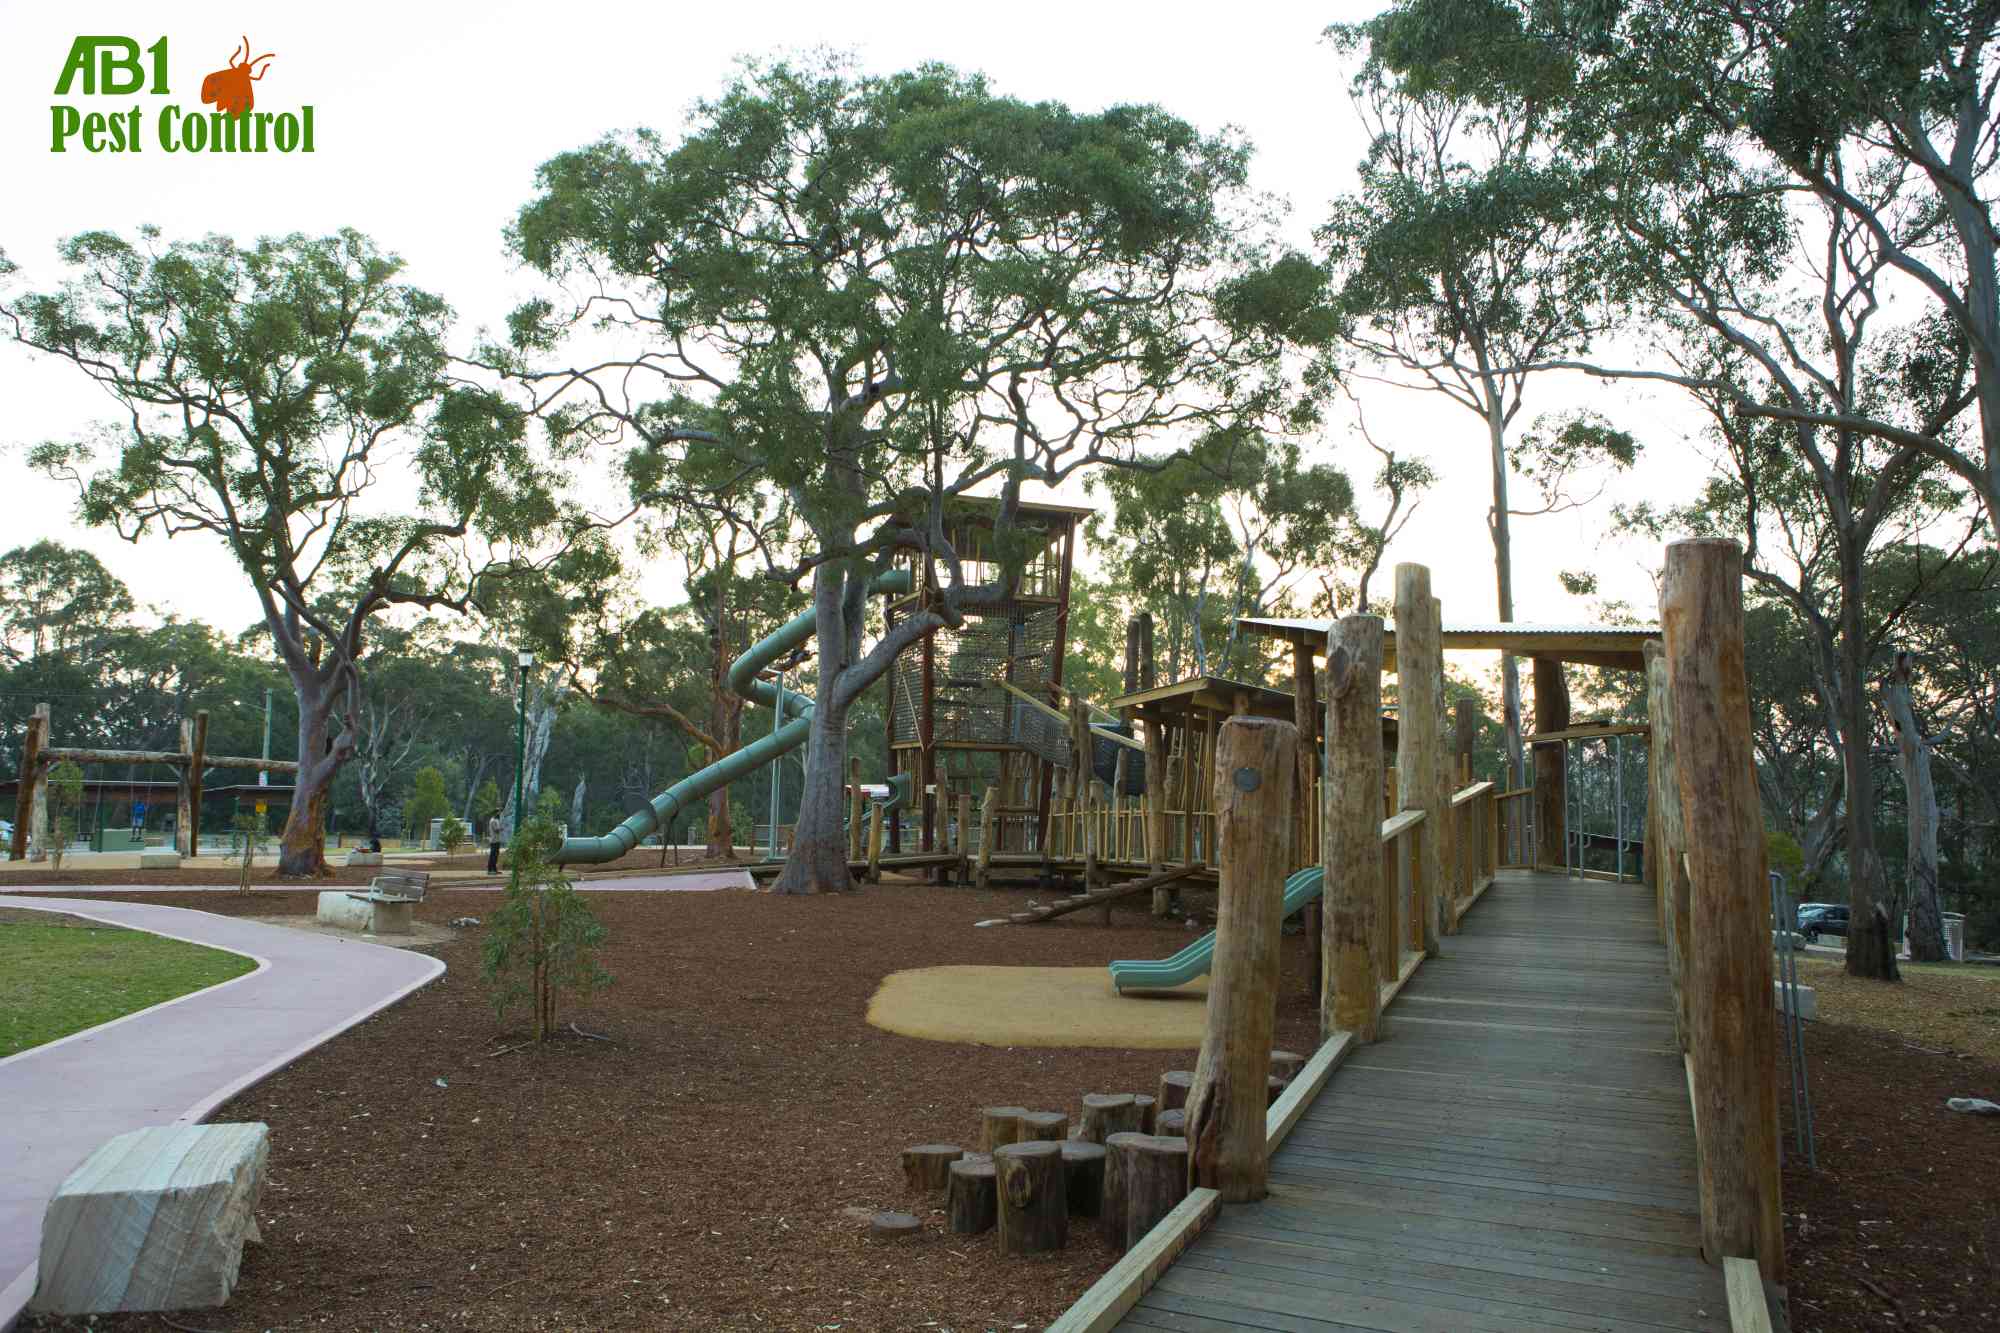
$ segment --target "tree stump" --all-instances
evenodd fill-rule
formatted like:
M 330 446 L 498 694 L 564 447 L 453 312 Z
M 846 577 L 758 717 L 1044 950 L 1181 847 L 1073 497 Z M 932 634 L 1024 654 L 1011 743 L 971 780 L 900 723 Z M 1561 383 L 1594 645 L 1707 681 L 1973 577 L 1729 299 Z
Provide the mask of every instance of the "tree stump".
M 1102 1207 L 1107 1151 L 1105 1146 L 1078 1139 L 1062 1141 L 1061 1150 L 1069 1212 L 1073 1215 L 1092 1218 L 1100 1217 Z
M 1151 1135 L 1135 1135 L 1121 1142 L 1119 1150 L 1122 1192 L 1124 1236 L 1122 1250 L 1137 1244 L 1152 1228 L 1186 1197 L 1188 1190 L 1188 1146 L 1186 1138 Z
M 1126 1209 L 1125 1167 L 1123 1149 L 1128 1143 L 1149 1137 L 1135 1132 L 1122 1132 L 1110 1136 L 1103 1145 L 1106 1151 L 1103 1173 L 1099 1219 L 1100 1235 L 1115 1254 L 1124 1250 L 1124 1221 Z
M 905 1238 L 921 1231 L 922 1223 L 915 1215 L 893 1211 L 882 1211 L 874 1214 L 869 1223 L 869 1238 L 876 1240 L 892 1240 Z
M 992 1158 L 984 1153 L 959 1158 L 948 1166 L 947 1218 L 949 1230 L 959 1234 L 979 1234 L 995 1226 L 997 1214 L 996 1169 Z
M 1140 1110 L 1133 1094 L 1087 1094 L 1082 1097 L 1081 1138 L 1094 1143 L 1107 1143 L 1111 1135 L 1123 1132 L 1137 1132 L 1140 1124 Z
M 918 1144 L 901 1152 L 901 1166 L 906 1182 L 911 1189 L 929 1192 L 946 1188 L 949 1182 L 948 1167 L 963 1156 L 963 1150 L 955 1144 Z
M 1156 1133 L 1163 1136 L 1184 1136 L 1186 1115 L 1184 1108 L 1178 1108 L 1160 1112 L 1156 1119 Z
M 1190 1070 L 1167 1071 L 1161 1076 L 1158 1092 L 1157 1108 L 1159 1112 L 1179 1109 L 1185 1106 L 1187 1096 L 1194 1079 L 1194 1072 Z
M 1150 1134 L 1155 1132 L 1157 1101 L 1153 1094 L 1134 1094 L 1134 1101 L 1139 1113 L 1139 1132 Z
M 1069 1134 L 1069 1119 L 1065 1112 L 1031 1112 L 1024 1113 L 1020 1118 L 1016 1142 L 1047 1141 L 1062 1141 Z
M 1002 1254 L 1018 1255 L 1062 1249 L 1067 1240 L 1068 1206 L 1061 1144 L 1053 1141 L 1031 1141 L 1007 1145 L 995 1150 L 993 1164 L 997 1174 L 999 1249 Z
M 1287 1050 L 1273 1050 L 1271 1054 L 1271 1070 L 1274 1075 L 1284 1080 L 1287 1084 L 1295 1078 L 1305 1063 L 1305 1057 Z
M 1020 1140 L 1020 1118 L 1028 1113 L 1027 1108 L 1016 1106 L 985 1107 L 982 1112 L 981 1150 L 988 1154 L 997 1148 Z

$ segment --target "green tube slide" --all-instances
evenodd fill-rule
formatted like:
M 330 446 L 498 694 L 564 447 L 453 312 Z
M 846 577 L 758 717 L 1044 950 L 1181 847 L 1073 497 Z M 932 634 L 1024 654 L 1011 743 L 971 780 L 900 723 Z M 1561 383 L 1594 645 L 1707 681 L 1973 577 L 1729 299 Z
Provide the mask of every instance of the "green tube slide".
M 680 811 L 702 800 L 716 790 L 746 776 L 804 743 L 810 731 L 814 702 L 804 693 L 785 691 L 782 702 L 785 721 L 777 730 L 686 776 L 604 836 L 566 838 L 553 859 L 560 864 L 596 864 L 616 860 L 633 850 L 643 838 L 670 823 Z M 774 707 L 779 701 L 778 687 L 757 679 L 758 673 L 811 638 L 815 630 L 815 614 L 809 609 L 750 647 L 732 664 L 727 677 L 731 690 L 749 701 Z M 897 570 L 879 576 L 870 583 L 870 594 L 907 592 L 911 585 L 909 571 Z M 892 795 L 884 810 L 892 813 L 907 801 L 912 786 L 909 774 L 891 780 Z
M 1212 966 L 1216 935 L 1212 930 L 1176 954 L 1164 960 L 1121 960 L 1110 963 L 1109 968 L 1114 986 L 1119 992 L 1134 989 L 1162 989 L 1178 986 L 1208 973 Z M 1283 895 L 1283 916 L 1289 916 L 1320 896 L 1323 883 L 1323 867 L 1316 865 L 1296 870 L 1286 882 Z

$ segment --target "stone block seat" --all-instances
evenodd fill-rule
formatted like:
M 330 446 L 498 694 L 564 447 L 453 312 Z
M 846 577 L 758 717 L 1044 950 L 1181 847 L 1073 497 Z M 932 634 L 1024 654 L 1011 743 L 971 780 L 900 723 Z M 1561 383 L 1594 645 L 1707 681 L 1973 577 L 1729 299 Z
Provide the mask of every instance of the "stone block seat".
M 424 899 L 429 876 L 428 872 L 411 871 L 376 875 L 365 891 L 335 890 L 321 892 L 318 897 L 317 918 L 321 923 L 372 934 L 408 934 L 412 932 L 414 906 Z
M 63 1315 L 214 1308 L 226 1302 L 237 1279 L 244 1243 L 260 1239 L 254 1218 L 269 1152 L 269 1129 L 262 1123 L 180 1125 L 148 1128 L 117 1135 L 99 1148 L 63 1181 L 45 1208 L 33 1309 Z
M 150 848 L 142 848 L 139 853 L 139 869 L 179 869 L 181 862 L 181 857 L 176 849 L 170 847 Z

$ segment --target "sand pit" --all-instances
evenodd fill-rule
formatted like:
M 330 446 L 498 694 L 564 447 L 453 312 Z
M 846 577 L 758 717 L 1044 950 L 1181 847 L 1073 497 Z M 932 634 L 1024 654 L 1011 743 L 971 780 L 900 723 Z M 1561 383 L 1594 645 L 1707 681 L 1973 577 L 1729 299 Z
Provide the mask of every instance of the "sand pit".
M 1200 1047 L 1205 1023 L 1206 977 L 1178 989 L 1118 995 L 1104 967 L 1017 967 L 950 965 L 891 972 L 870 1000 L 867 1018 L 872 1025 L 907 1037 L 1005 1047 L 1096 1047 L 1126 1049 L 1187 1049 Z

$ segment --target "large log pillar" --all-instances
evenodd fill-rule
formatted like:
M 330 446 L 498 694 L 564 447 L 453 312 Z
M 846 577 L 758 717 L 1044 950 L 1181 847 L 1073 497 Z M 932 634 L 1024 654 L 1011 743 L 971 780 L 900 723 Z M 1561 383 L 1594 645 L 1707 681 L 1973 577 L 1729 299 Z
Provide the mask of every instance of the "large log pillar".
M 1438 900 L 1443 891 L 1442 828 L 1448 807 L 1438 797 L 1441 728 L 1442 657 L 1427 565 L 1404 563 L 1396 567 L 1396 638 L 1399 702 L 1397 772 L 1402 809 L 1423 809 L 1426 818 L 1412 833 L 1416 841 L 1416 890 L 1409 945 L 1432 957 L 1438 954 Z
M 1293 666 L 1295 721 L 1298 731 L 1298 787 L 1294 803 L 1294 849 L 1286 864 L 1289 869 L 1306 865 L 1320 856 L 1321 804 L 1316 794 L 1321 758 L 1319 713 L 1313 645 L 1301 640 L 1293 644 Z M 1302 916 L 1308 941 L 1321 938 L 1324 894 L 1321 900 L 1309 903 Z M 1321 953 L 1316 947 L 1308 950 L 1308 995 L 1318 997 L 1323 989 Z
M 1325 732 L 1327 768 L 1322 788 L 1325 807 L 1321 833 L 1325 912 L 1322 931 L 1321 1037 L 1328 1040 L 1336 1029 L 1354 1032 L 1359 1041 L 1372 1042 L 1380 1035 L 1380 977 L 1392 969 L 1378 954 L 1378 925 L 1385 911 L 1393 917 L 1381 846 L 1383 747 L 1380 713 L 1383 625 L 1380 616 L 1349 615 L 1336 622 L 1329 635 Z
M 1470 786 L 1473 781 L 1473 756 L 1476 748 L 1479 720 L 1478 701 L 1470 697 L 1461 697 L 1454 702 L 1454 732 L 1455 782 L 1458 787 Z
M 1298 728 L 1287 722 L 1254 717 L 1231 717 L 1220 729 L 1213 772 L 1220 890 L 1205 1034 L 1185 1109 L 1189 1184 L 1217 1189 L 1225 1202 L 1251 1202 L 1265 1197 L 1268 1166 L 1265 1128 L 1279 971 L 1283 889 L 1297 767 Z
M 1437 683 L 1439 739 L 1434 751 L 1434 786 L 1440 873 L 1434 894 L 1439 935 L 1455 933 L 1461 877 L 1459 815 L 1451 800 L 1456 788 L 1456 755 L 1445 727 L 1447 712 L 1444 697 L 1444 678 L 1441 651 L 1441 603 L 1437 597 L 1428 598 L 1429 617 L 1433 641 L 1439 645 Z
M 1540 865 L 1561 866 L 1566 864 L 1564 841 L 1566 786 L 1566 747 L 1561 741 L 1533 746 L 1534 802 L 1537 840 L 1535 860 Z M 1561 731 L 1570 725 L 1570 701 L 1562 662 L 1536 657 L 1533 666 L 1533 685 L 1536 733 Z
M 30 850 L 30 834 L 34 817 L 34 801 L 42 766 L 42 752 L 49 745 L 50 705 L 44 702 L 37 704 L 28 722 L 24 739 L 17 788 L 17 799 L 10 850 L 11 860 L 20 861 L 28 859 Z M 44 848 L 37 844 L 33 849 L 38 858 L 46 853 Z
M 1691 893 L 1692 954 L 1686 961 L 1704 1254 L 1712 1264 L 1732 1257 L 1755 1258 L 1767 1280 L 1783 1283 L 1786 1277 L 1780 1202 L 1775 1013 L 1764 834 L 1756 784 L 1744 651 L 1741 550 L 1732 539 L 1678 540 L 1667 547 L 1662 597 L 1662 622 Z
M 1664 646 L 1657 640 L 1648 640 L 1643 647 L 1648 682 L 1650 827 L 1656 842 L 1647 847 L 1646 861 L 1654 873 L 1662 934 L 1667 954 L 1671 992 L 1674 1003 L 1677 1041 L 1684 1051 L 1688 1043 L 1688 997 L 1686 962 L 1691 943 L 1691 906 L 1683 857 L 1686 846 L 1679 780 L 1679 761 Z

